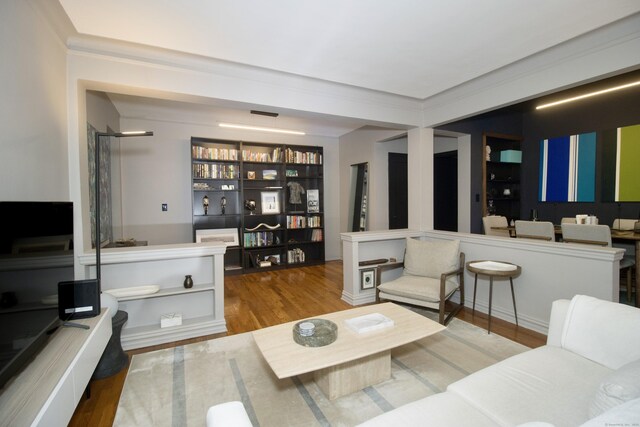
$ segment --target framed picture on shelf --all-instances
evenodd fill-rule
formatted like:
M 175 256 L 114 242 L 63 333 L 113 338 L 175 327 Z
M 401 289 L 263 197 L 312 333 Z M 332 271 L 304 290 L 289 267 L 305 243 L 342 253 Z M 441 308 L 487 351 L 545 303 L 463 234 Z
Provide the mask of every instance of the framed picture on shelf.
M 262 173 L 262 178 L 266 180 L 275 180 L 277 177 L 277 171 L 275 170 L 263 170 Z
M 280 206 L 279 193 L 276 191 L 272 192 L 261 192 L 261 205 L 263 214 L 276 214 L 280 213 Z
M 247 179 L 251 180 L 255 179 L 256 176 L 255 171 L 247 171 Z
M 196 243 L 215 242 L 219 242 L 224 243 L 227 247 L 239 245 L 239 234 L 238 229 L 234 228 L 226 228 L 222 229 L 204 229 L 196 230 Z
M 307 192 L 307 212 L 312 213 L 318 213 L 319 211 L 319 190 L 317 189 L 308 189 Z
M 361 285 L 361 290 L 371 289 L 375 288 L 376 284 L 376 280 L 375 269 L 372 268 L 368 269 L 363 269 L 360 271 Z

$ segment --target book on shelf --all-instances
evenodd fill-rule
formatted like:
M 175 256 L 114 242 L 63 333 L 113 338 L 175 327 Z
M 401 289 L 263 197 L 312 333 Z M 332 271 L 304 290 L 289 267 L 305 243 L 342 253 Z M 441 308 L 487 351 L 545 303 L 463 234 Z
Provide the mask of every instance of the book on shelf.
M 257 151 L 250 149 L 242 149 L 242 160 L 245 161 L 260 162 L 277 163 L 282 162 L 283 153 L 281 147 L 276 147 L 272 150 L 268 151 Z
M 243 241 L 245 248 L 262 247 L 269 246 L 280 243 L 280 239 L 272 231 L 258 231 L 256 232 L 245 232 Z
M 291 215 L 287 215 L 287 229 L 313 228 L 321 227 L 321 216 L 313 216 Z
M 225 148 L 205 147 L 197 145 L 192 145 L 192 158 L 199 160 L 215 160 L 238 161 L 238 151 L 240 150 Z
M 315 242 L 319 242 L 323 241 L 323 230 L 321 229 L 313 229 L 311 233 L 311 241 Z
M 197 163 L 193 165 L 193 177 L 197 179 L 238 179 L 238 168 L 232 164 L 217 164 Z
M 310 151 L 306 152 L 291 149 L 287 147 L 285 157 L 287 163 L 310 164 L 315 164 L 322 165 L 322 154 L 315 152 Z
M 296 248 L 287 251 L 287 262 L 290 264 L 301 263 L 305 262 L 305 253 L 302 249 L 298 248 Z

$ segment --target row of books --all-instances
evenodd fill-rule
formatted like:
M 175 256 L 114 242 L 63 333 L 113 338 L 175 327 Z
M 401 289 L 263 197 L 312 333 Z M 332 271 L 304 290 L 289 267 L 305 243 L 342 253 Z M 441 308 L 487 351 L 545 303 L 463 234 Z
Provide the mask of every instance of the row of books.
M 312 164 L 322 164 L 322 154 L 315 152 L 307 152 L 297 151 L 287 147 L 285 158 L 287 163 Z
M 242 150 L 242 160 L 244 161 L 263 162 L 278 163 L 283 161 L 283 153 L 281 147 L 276 147 L 270 151 L 255 151 L 248 149 Z
M 287 260 L 288 264 L 292 264 L 305 262 L 305 253 L 302 249 L 298 248 L 296 248 L 287 251 Z
M 278 146 L 270 150 L 267 147 L 265 151 L 256 151 L 249 149 L 242 149 L 242 161 L 267 162 L 276 163 L 286 161 L 287 163 L 308 164 L 322 164 L 322 154 L 315 152 L 307 152 L 295 150 L 288 148 L 284 154 L 282 148 Z M 238 161 L 240 149 L 208 147 L 192 145 L 192 158 L 198 160 L 217 160 Z
M 237 161 L 238 157 L 239 149 L 219 148 L 215 148 L 205 147 L 194 145 L 192 147 L 192 158 L 200 160 L 224 160 Z
M 287 229 L 310 228 L 314 228 L 321 227 L 321 216 L 308 216 L 310 217 L 295 215 L 287 216 Z
M 244 233 L 244 237 L 243 244 L 245 248 L 254 247 L 260 247 L 269 246 L 280 243 L 280 239 L 274 232 L 268 231 L 262 231 L 260 232 L 256 232 Z
M 313 229 L 311 233 L 311 241 L 315 242 L 319 242 L 323 241 L 323 230 L 321 229 Z
M 239 173 L 237 166 L 230 164 L 204 164 L 198 163 L 193 165 L 193 177 L 200 179 L 238 179 Z

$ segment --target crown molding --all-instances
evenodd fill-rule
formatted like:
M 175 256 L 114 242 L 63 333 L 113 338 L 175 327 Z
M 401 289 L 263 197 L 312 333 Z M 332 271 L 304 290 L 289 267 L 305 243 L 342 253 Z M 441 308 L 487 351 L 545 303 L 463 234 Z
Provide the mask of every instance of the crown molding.
M 432 127 L 531 99 L 640 68 L 640 12 L 613 23 L 496 70 L 424 100 L 423 105 L 423 126 Z

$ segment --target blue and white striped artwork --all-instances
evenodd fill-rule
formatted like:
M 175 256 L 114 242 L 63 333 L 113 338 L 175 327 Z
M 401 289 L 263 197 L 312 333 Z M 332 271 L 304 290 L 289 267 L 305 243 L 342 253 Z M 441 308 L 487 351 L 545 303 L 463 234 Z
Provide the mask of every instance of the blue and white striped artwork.
M 596 132 L 588 133 L 547 139 L 540 141 L 539 201 L 545 202 L 595 202 L 596 143 Z

